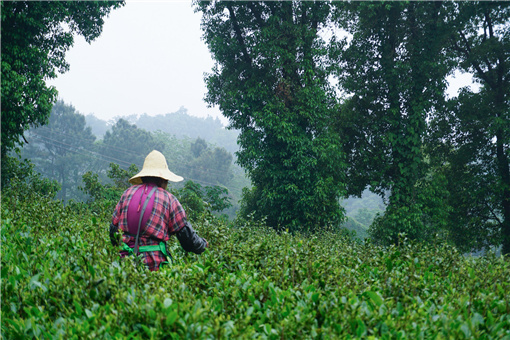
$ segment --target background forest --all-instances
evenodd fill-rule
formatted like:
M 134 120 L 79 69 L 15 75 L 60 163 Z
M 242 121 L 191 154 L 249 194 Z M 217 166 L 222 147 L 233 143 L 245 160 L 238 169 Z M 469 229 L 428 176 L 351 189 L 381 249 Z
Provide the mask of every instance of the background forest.
M 90 175 L 96 174 L 98 183 L 113 184 L 114 180 L 108 176 L 111 163 L 128 172 L 132 164 L 141 169 L 145 155 L 154 149 L 161 150 L 165 155 L 171 169 L 199 186 L 208 187 L 219 186 L 229 191 L 225 193 L 232 205 L 218 213 L 223 214 L 233 220 L 238 210 L 243 188 L 250 188 L 250 183 L 243 170 L 234 161 L 235 153 L 238 149 L 237 142 L 238 131 L 226 130 L 218 119 L 193 117 L 187 114 L 183 107 L 177 112 L 152 117 L 145 114 L 140 116 L 129 116 L 108 122 L 91 115 L 83 116 L 71 105 L 59 100 L 53 107 L 48 125 L 30 130 L 24 137 L 30 142 L 19 152 L 22 159 L 27 159 L 34 165 L 33 169 L 44 177 L 57 182 L 61 186 L 57 196 L 65 205 L 69 200 L 80 201 L 88 201 L 92 199 L 90 188 Z M 348 219 L 344 226 L 356 232 L 356 236 L 363 239 L 368 236 L 367 231 L 376 213 L 385 211 L 381 197 L 366 191 L 363 199 L 352 197 L 344 202 Z M 183 183 L 172 184 L 176 190 L 184 187 Z
M 315 231 L 328 224 L 337 225 L 345 216 L 338 197 L 359 196 L 367 188 L 386 199 L 386 210 L 371 223 L 369 233 L 373 241 L 383 244 L 397 243 L 401 232 L 413 239 L 429 242 L 438 237 L 446 239 L 465 250 L 503 244 L 503 253 L 510 253 L 510 72 L 509 25 L 510 5 L 506 2 L 246 2 L 197 2 L 196 7 L 201 14 L 205 40 L 217 64 L 206 78 L 208 89 L 207 102 L 220 108 L 232 127 L 240 130 L 238 162 L 247 172 L 254 187 L 243 196 L 242 213 L 251 212 L 274 228 Z M 447 97 L 448 76 L 458 71 L 471 73 L 479 89 L 463 88 L 455 98 Z
M 234 163 L 233 156 L 236 146 L 237 132 L 224 129 L 219 120 L 197 118 L 187 115 L 183 108 L 178 112 L 161 116 L 150 117 L 146 115 L 138 117 L 124 117 L 111 122 L 100 120 L 92 115 L 84 116 L 73 107 L 60 100 L 54 105 L 47 125 L 29 131 L 25 136 L 30 141 L 20 152 L 21 158 L 28 159 L 35 165 L 34 169 L 47 178 L 57 181 L 62 187 L 57 197 L 65 203 L 70 200 L 84 201 L 91 199 L 86 189 L 82 177 L 87 174 L 95 173 L 99 182 L 112 184 L 112 179 L 108 178 L 108 170 L 112 162 L 121 169 L 128 171 L 132 163 L 140 170 L 146 155 L 154 149 L 159 150 L 166 156 L 170 169 L 201 186 L 207 187 L 220 186 L 228 191 L 228 195 L 234 205 L 222 213 L 234 217 L 243 187 L 250 185 L 241 168 Z M 174 184 L 175 188 L 182 188 L 182 184 Z

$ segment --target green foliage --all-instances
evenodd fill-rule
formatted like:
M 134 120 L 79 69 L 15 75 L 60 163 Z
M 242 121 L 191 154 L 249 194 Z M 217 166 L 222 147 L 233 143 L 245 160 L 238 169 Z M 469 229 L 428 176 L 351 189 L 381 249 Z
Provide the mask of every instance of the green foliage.
M 408 204 L 396 205 L 398 204 L 390 204 L 383 215 L 378 216 L 370 227 L 369 232 L 375 243 L 388 244 L 398 242 L 399 233 L 405 232 L 408 237 L 426 242 L 430 242 L 439 235 L 443 238 L 449 236 L 446 234 L 448 215 L 451 209 L 448 203 L 449 192 L 447 190 L 447 179 L 438 172 L 433 172 L 431 175 L 417 182 L 415 191 L 417 194 L 413 197 L 408 197 L 402 198 L 402 201 L 408 200 Z
M 186 182 L 183 188 L 179 190 L 172 190 L 171 192 L 176 196 L 186 212 L 187 217 L 191 220 L 193 220 L 203 213 L 204 213 L 206 209 L 206 205 L 203 199 L 202 190 L 201 185 L 192 181 L 186 181 Z
M 352 233 L 352 237 L 353 239 L 364 240 L 368 238 L 369 237 L 368 232 L 368 228 L 365 223 L 359 221 L 355 218 L 351 217 L 347 217 L 346 222 L 342 223 L 341 227 L 351 232 Z
M 123 6 L 123 1 L 68 2 L 52 1 L 37 2 L 31 1 L 1 1 L 2 44 L 1 59 L 2 116 L 1 149 L 2 158 L 18 144 L 22 144 L 23 133 L 32 126 L 38 126 L 46 124 L 57 95 L 56 88 L 46 86 L 45 80 L 57 77 L 57 71 L 62 73 L 68 70 L 69 66 L 64 59 L 66 51 L 72 46 L 74 41 L 73 34 L 82 35 L 89 43 L 100 35 L 103 23 L 103 17 L 109 14 L 111 10 Z M 64 22 L 68 29 L 63 29 Z
M 196 158 L 200 157 L 200 156 L 204 150 L 206 150 L 208 146 L 205 140 L 201 138 L 197 138 L 196 141 L 191 144 L 191 151 L 194 157 Z
M 89 171 L 83 175 L 83 187 L 79 188 L 90 197 L 88 204 L 75 204 L 82 206 L 83 209 L 87 209 L 97 214 L 101 213 L 105 214 L 105 218 L 110 218 L 118 201 L 123 193 L 130 185 L 128 180 L 139 172 L 138 168 L 133 163 L 127 171 L 123 169 L 117 164 L 111 163 L 107 173 L 109 178 L 113 183 L 109 183 L 103 184 L 98 175 L 99 174 Z
M 448 225 L 450 234 L 457 245 L 470 250 L 503 243 L 503 253 L 510 253 L 510 70 L 510 42 L 508 35 L 510 24 L 510 2 L 468 2 L 460 4 L 452 19 L 455 30 L 452 36 L 450 47 L 454 54 L 454 58 L 461 70 L 472 73 L 481 88 L 476 94 L 468 89 L 463 89 L 457 98 L 450 100 L 449 105 L 441 115 L 436 115 L 432 121 L 430 153 L 433 161 L 443 167 L 449 182 L 450 197 L 449 204 L 455 208 L 449 215 Z
M 206 101 L 212 105 L 218 105 L 223 114 L 229 119 L 231 128 L 240 130 L 237 162 L 244 168 L 256 189 L 252 192 L 253 201 L 243 206 L 255 208 L 250 213 L 267 216 L 267 223 L 274 228 L 282 228 L 314 230 L 343 220 L 343 212 L 337 201 L 344 193 L 344 158 L 339 147 L 341 140 L 340 136 L 328 127 L 337 109 L 333 91 L 329 86 L 326 61 L 327 45 L 318 33 L 318 25 L 324 22 L 329 14 L 330 4 L 326 2 L 196 2 L 196 10 L 202 12 L 202 24 L 205 41 L 208 45 L 216 64 L 211 74 L 206 75 L 208 90 Z
M 444 42 L 450 31 L 443 24 L 447 13 L 440 2 L 395 2 L 391 3 L 353 2 L 337 4 L 334 18 L 353 38 L 338 42 L 336 73 L 339 77 L 341 89 L 353 95 L 344 104 L 338 114 L 337 131 L 347 137 L 344 145 L 347 150 L 348 178 L 347 186 L 351 195 L 359 195 L 367 186 L 380 195 L 389 194 L 388 206 L 383 216 L 377 219 L 371 236 L 382 242 L 395 242 L 399 232 L 405 232 L 412 238 L 430 234 L 428 222 L 432 222 L 427 206 L 429 201 L 437 200 L 436 196 L 426 196 L 426 192 L 434 195 L 434 190 L 429 190 L 426 177 L 429 171 L 423 152 L 423 141 L 427 131 L 427 115 L 441 107 L 446 87 L 445 78 L 450 69 L 448 61 L 442 53 L 445 48 Z M 437 221 L 441 225 L 445 221 Z
M 220 212 L 231 207 L 230 198 L 228 195 L 228 189 L 217 186 L 209 186 L 203 187 L 198 183 L 191 181 L 186 181 L 183 187 L 179 189 L 170 190 L 170 192 L 176 196 L 186 212 L 187 217 L 191 220 L 194 221 L 205 214 L 215 212 Z
M 164 153 L 164 144 L 149 132 L 140 128 L 124 119 L 119 119 L 111 129 L 105 133 L 102 143 L 103 154 L 107 155 L 116 160 L 116 163 L 129 164 L 135 164 L 141 168 L 145 158 L 151 151 L 156 150 Z
M 103 184 L 99 182 L 98 174 L 95 174 L 89 171 L 83 177 L 84 187 L 80 188 L 93 199 L 98 200 L 104 199 L 111 200 L 113 199 L 118 200 L 120 196 L 130 185 L 128 180 L 139 172 L 138 168 L 133 163 L 128 170 L 125 170 L 115 163 L 111 163 L 108 172 L 108 176 L 113 182 L 113 184 Z
M 210 149 L 205 140 L 199 138 L 193 143 L 191 143 L 191 153 L 195 158 L 189 161 L 189 170 L 190 178 L 197 181 L 201 181 L 207 184 L 216 184 L 227 185 L 233 176 L 231 168 L 232 160 L 232 154 L 227 151 L 226 149 L 217 147 Z
M 5 156 L 2 161 L 1 184 L 2 189 L 7 189 L 16 193 L 21 197 L 29 195 L 29 193 L 36 193 L 44 197 L 55 198 L 56 194 L 60 189 L 60 186 L 58 182 L 42 177 L 40 173 L 35 172 L 33 163 L 29 160 L 21 160 L 14 156 Z
M 490 104 L 484 101 L 485 88 L 478 95 L 465 90 L 461 92 L 458 98 L 451 100 L 449 110 L 444 116 L 436 118 L 433 122 L 434 131 L 431 135 L 430 151 L 434 156 L 432 160 L 443 167 L 442 171 L 448 179 L 447 189 L 450 193 L 447 204 L 453 208 L 448 215 L 448 232 L 453 242 L 460 248 L 467 251 L 501 245 L 503 238 L 504 225 L 510 216 L 505 216 L 505 189 L 504 172 L 499 171 L 496 139 L 491 128 L 494 124 L 495 117 L 488 114 Z
M 95 137 L 86 125 L 84 116 L 77 112 L 74 107 L 60 100 L 55 103 L 52 109 L 48 124 L 44 126 L 29 130 L 30 143 L 24 146 L 21 151 L 22 156 L 31 160 L 41 174 L 47 178 L 58 181 L 62 188 L 58 195 L 64 202 L 72 198 L 79 198 L 78 186 L 82 175 L 93 163 L 93 159 L 90 155 Z
M 107 172 L 108 177 L 113 181 L 114 187 L 118 189 L 123 191 L 127 189 L 131 184 L 129 183 L 129 179 L 134 176 L 140 171 L 135 164 L 131 164 L 127 170 L 122 169 L 119 165 L 114 163 L 110 163 L 110 166 Z
M 374 218 L 377 213 L 373 211 L 371 211 L 365 208 L 363 208 L 359 210 L 356 216 L 356 219 L 363 225 L 370 225 Z
M 230 198 L 228 196 L 228 189 L 218 186 L 211 187 L 206 185 L 205 190 L 205 199 L 209 204 L 212 211 L 216 211 L 220 212 L 232 206 L 230 202 Z
M 327 231 L 306 237 L 298 233 L 276 233 L 273 229 L 251 222 L 232 228 L 210 217 L 194 225 L 200 235 L 209 240 L 211 246 L 203 255 L 184 254 L 177 242 L 169 244 L 175 263 L 157 272 L 150 272 L 131 258 L 119 259 L 118 250 L 109 244 L 106 220 L 34 194 L 17 198 L 15 192 L 2 191 L 1 336 L 7 339 L 36 338 L 87 338 L 142 339 L 153 338 L 180 339 L 185 338 L 214 339 L 229 338 L 292 339 L 403 338 L 508 339 L 510 335 L 510 307 L 507 300 L 510 287 L 510 262 L 492 254 L 479 258 L 465 257 L 455 249 L 441 242 L 426 244 L 401 239 L 398 246 L 382 247 L 366 243 L 354 243 L 335 232 Z
M 260 195 L 259 191 L 255 185 L 250 188 L 243 188 L 242 195 L 242 199 L 239 210 L 237 214 L 237 218 L 242 220 L 251 217 L 257 220 L 264 220 L 268 217 L 262 213 L 264 212 L 257 209 L 257 200 Z

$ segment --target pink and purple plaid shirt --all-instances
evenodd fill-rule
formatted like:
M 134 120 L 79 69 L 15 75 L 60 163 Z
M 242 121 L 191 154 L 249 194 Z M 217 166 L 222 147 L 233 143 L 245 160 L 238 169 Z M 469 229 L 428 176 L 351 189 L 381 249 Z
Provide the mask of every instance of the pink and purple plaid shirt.
M 186 225 L 186 215 L 179 201 L 171 194 L 162 188 L 158 187 L 154 193 L 151 200 L 151 204 L 153 200 L 152 209 L 148 217 L 146 225 L 142 223 L 139 238 L 139 246 L 153 245 L 157 245 L 162 241 L 168 241 L 170 236 L 181 230 Z M 132 214 L 136 214 L 137 210 L 131 210 L 137 208 L 139 204 L 129 204 L 135 196 L 140 200 L 142 194 L 141 190 L 144 189 L 143 198 L 151 190 L 154 184 L 142 184 L 132 186 L 125 191 L 122 196 L 115 209 L 112 219 L 112 223 L 123 231 L 123 241 L 131 247 L 133 247 L 135 242 L 136 234 L 131 232 L 135 229 L 128 227 L 128 211 Z M 158 270 L 161 263 L 166 261 L 164 255 L 159 251 L 150 251 L 148 252 L 142 252 L 145 262 L 151 271 Z M 138 222 L 137 220 L 135 231 L 138 227 Z M 148 214 L 146 210 L 144 217 Z M 143 200 L 141 204 L 143 207 Z

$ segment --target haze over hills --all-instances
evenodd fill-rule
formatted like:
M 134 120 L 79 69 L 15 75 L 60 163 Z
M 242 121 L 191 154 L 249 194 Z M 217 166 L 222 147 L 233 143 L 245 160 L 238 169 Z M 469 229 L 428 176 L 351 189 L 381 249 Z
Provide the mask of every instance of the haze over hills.
M 117 117 L 112 121 L 106 121 L 98 118 L 91 114 L 86 116 L 86 123 L 91 127 L 93 134 L 101 139 L 106 132 L 118 119 L 122 118 L 142 129 L 151 132 L 159 131 L 174 135 L 178 138 L 188 138 L 192 139 L 201 138 L 212 144 L 225 148 L 229 152 L 233 153 L 238 150 L 237 142 L 238 130 L 228 130 L 222 123 L 220 119 L 211 117 L 203 118 L 189 115 L 186 108 L 181 107 L 178 111 L 161 115 L 151 116 L 146 113 L 121 117 Z

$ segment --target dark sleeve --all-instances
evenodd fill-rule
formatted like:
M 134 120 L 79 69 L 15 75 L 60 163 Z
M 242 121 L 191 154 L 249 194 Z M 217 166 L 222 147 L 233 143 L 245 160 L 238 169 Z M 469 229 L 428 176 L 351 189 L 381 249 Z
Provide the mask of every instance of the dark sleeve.
M 118 226 L 117 226 L 112 223 L 111 222 L 109 229 L 109 233 L 111 244 L 114 246 L 118 246 L 118 237 L 116 234 L 118 230 Z
M 187 220 L 185 225 L 180 231 L 176 233 L 176 235 L 183 249 L 188 252 L 192 252 L 196 254 L 202 253 L 205 249 L 207 244 L 205 240 L 197 235 L 195 231 L 191 225 Z

